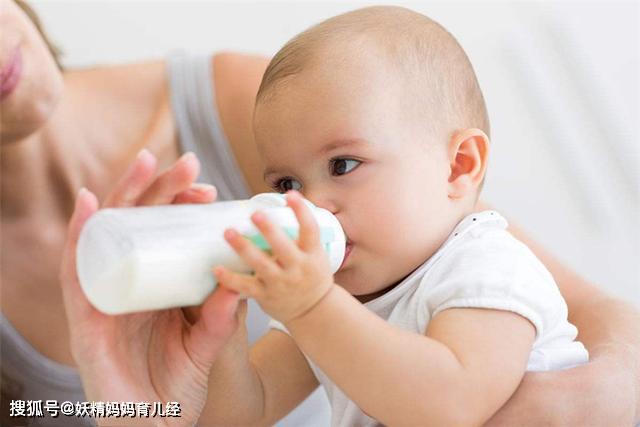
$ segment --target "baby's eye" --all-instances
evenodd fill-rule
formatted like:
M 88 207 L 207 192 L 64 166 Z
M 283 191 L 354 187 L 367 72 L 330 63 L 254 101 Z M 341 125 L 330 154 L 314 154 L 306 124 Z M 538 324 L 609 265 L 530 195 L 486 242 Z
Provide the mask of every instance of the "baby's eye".
M 303 186 L 296 180 L 292 178 L 282 178 L 277 181 L 273 186 L 274 190 L 281 193 L 285 193 L 290 190 L 295 190 L 299 191 Z
M 340 158 L 336 159 L 332 159 L 330 163 L 330 169 L 332 175 L 343 175 L 348 173 L 352 171 L 359 166 L 362 162 L 358 160 L 345 158 Z

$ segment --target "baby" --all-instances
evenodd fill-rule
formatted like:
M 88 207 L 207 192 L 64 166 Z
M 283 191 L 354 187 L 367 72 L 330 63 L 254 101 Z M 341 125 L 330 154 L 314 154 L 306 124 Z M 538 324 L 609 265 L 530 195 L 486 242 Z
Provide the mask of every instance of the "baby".
M 300 238 L 295 242 L 257 213 L 251 218 L 273 248 L 270 256 L 231 229 L 224 234 L 227 241 L 255 271 L 254 275 L 236 274 L 220 266 L 214 270 L 220 284 L 255 299 L 273 319 L 270 331 L 249 350 L 245 338 L 232 340 L 215 366 L 207 414 L 220 423 L 271 424 L 288 413 L 320 383 L 324 386 L 332 406 L 332 425 L 479 425 L 489 419 L 513 394 L 526 371 L 561 369 L 588 361 L 588 354 L 576 339 L 577 329 L 567 321 L 567 308 L 551 276 L 530 250 L 506 231 L 507 222 L 496 211 L 474 211 L 487 167 L 489 148 L 489 125 L 484 100 L 471 64 L 456 40 L 436 22 L 410 10 L 394 7 L 372 7 L 334 17 L 298 35 L 278 52 L 266 70 L 257 98 L 254 117 L 255 136 L 266 167 L 264 178 L 278 192 L 288 192 L 287 200 L 301 224 Z M 333 276 L 318 237 L 318 229 L 299 194 L 338 216 L 347 237 L 346 255 L 340 270 Z

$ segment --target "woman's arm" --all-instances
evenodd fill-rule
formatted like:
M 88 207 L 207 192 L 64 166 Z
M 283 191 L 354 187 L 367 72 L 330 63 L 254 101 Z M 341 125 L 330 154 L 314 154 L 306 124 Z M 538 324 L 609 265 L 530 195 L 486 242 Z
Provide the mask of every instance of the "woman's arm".
M 553 275 L 569 308 L 569 319 L 579 330 L 578 338 L 590 352 L 590 363 L 576 368 L 558 372 L 528 373 L 517 391 L 506 405 L 490 421 L 489 425 L 509 425 L 526 419 L 533 425 L 627 425 L 640 423 L 640 311 L 631 305 L 610 296 L 563 265 L 547 251 L 529 237 L 519 227 L 511 225 L 509 230 L 535 253 Z M 478 207 L 483 210 L 488 207 L 480 202 Z

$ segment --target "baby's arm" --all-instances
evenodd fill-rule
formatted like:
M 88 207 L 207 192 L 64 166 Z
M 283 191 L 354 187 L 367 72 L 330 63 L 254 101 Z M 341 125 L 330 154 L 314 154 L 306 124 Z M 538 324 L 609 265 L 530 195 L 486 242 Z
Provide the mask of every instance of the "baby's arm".
M 589 351 L 590 362 L 576 368 L 555 372 L 527 373 L 517 392 L 491 421 L 490 425 L 511 425 L 515 423 L 522 425 L 525 418 L 530 425 L 546 424 L 581 425 L 587 424 L 634 425 L 640 422 L 640 309 L 608 295 L 563 265 L 541 246 L 534 241 L 520 229 L 512 224 L 508 230 L 528 246 L 551 272 L 568 306 L 570 322 L 578 328 L 579 334 L 578 338 Z M 478 210 L 489 209 L 485 203 L 479 203 Z
M 365 411 L 385 424 L 422 425 L 429 423 L 440 425 L 483 422 L 509 398 L 522 378 L 534 338 L 533 327 L 527 320 L 509 312 L 485 310 L 446 310 L 432 319 L 439 331 L 454 334 L 446 344 L 431 337 L 405 331 L 391 325 L 367 309 L 345 290 L 334 283 L 328 260 L 320 243 L 319 230 L 311 212 L 297 192 L 291 192 L 287 197 L 287 203 L 293 210 L 300 225 L 299 237 L 296 243 L 260 213 L 252 215 L 253 222 L 270 245 L 273 256 L 266 254 L 236 231 L 228 230 L 225 234 L 226 241 L 254 271 L 253 275 L 239 274 L 219 265 L 215 270 L 219 282 L 236 291 L 256 299 L 265 311 L 286 326 L 301 350 L 314 360 L 341 389 Z M 465 407 L 472 407 L 471 411 L 460 411 Z M 474 319 L 467 325 L 469 316 Z
M 291 411 L 313 391 L 317 388 L 318 383 L 306 360 L 291 337 L 277 330 L 271 330 L 248 350 L 246 328 L 242 325 L 218 358 L 210 373 L 207 400 L 198 423 L 205 426 L 251 425 L 255 426 L 272 425 Z
M 371 312 L 339 286 L 335 287 L 311 310 L 286 325 L 301 349 L 365 412 L 386 425 L 480 425 L 505 403 L 517 387 L 524 373 L 536 330 L 528 320 L 511 312 L 480 309 L 451 309 L 442 311 L 431 320 L 425 336 L 398 329 Z

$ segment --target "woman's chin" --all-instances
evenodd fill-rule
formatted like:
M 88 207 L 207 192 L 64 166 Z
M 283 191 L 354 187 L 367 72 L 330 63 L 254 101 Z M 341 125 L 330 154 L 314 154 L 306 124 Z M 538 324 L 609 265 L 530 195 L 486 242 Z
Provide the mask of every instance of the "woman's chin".
M 47 121 L 49 117 L 44 117 L 39 120 L 35 120 L 31 117 L 26 120 L 18 122 L 11 122 L 9 118 L 3 117 L 0 126 L 0 144 L 3 146 L 7 146 L 23 140 L 35 133 L 43 127 Z M 5 118 L 8 124 L 5 124 Z
M 60 95 L 56 93 L 50 93 L 36 98 L 5 99 L 2 105 L 2 116 L 0 119 L 0 137 L 3 146 L 15 142 L 25 139 L 42 128 L 49 120 L 54 113 L 60 99 Z

